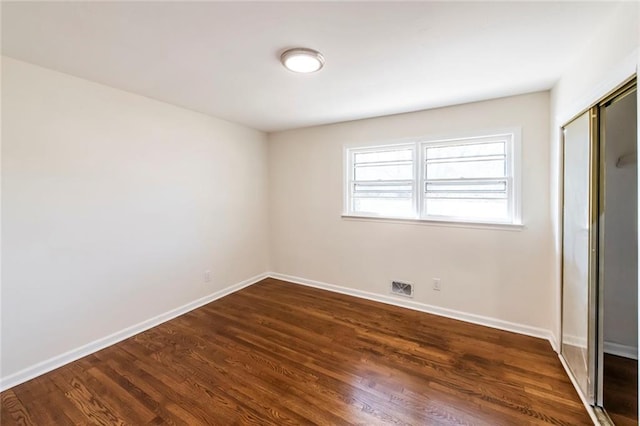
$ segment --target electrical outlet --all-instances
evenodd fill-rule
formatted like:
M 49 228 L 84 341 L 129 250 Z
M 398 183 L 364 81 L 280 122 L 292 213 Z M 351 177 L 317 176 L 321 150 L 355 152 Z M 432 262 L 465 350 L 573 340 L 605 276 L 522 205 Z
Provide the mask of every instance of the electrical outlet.
M 440 278 L 433 278 L 433 290 L 436 291 L 440 291 L 441 289 L 441 282 Z
M 211 272 L 208 270 L 206 270 L 203 275 L 204 281 L 205 282 L 210 282 L 211 280 Z

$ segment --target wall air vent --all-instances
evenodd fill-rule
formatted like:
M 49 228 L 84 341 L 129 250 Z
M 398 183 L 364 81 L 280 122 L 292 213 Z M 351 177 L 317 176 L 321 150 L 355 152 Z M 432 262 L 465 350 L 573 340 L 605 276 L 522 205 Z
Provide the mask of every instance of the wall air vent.
M 391 286 L 391 293 L 399 295 L 406 297 L 413 297 L 413 286 L 412 284 L 399 281 L 392 281 Z

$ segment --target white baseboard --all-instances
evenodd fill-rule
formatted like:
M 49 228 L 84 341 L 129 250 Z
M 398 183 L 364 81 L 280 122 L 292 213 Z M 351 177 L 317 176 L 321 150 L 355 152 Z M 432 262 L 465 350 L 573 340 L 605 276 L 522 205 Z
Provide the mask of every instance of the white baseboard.
M 588 341 L 587 338 L 583 336 L 570 335 L 566 333 L 564 333 L 562 339 L 563 337 L 563 344 L 564 344 L 572 346 L 579 348 L 583 348 L 586 352 L 588 345 L 587 346 Z
M 556 349 L 554 336 L 549 330 L 511 322 L 489 317 L 454 310 L 422 303 L 411 300 L 400 299 L 389 295 L 383 295 L 349 288 L 312 280 L 274 272 L 270 272 L 268 275 L 273 278 L 294 283 L 348 295 L 410 309 L 489 327 L 544 339 L 549 341 L 553 348 Z
M 549 334 L 549 340 L 553 349 L 556 353 L 560 353 L 560 348 L 557 337 L 554 333 L 550 331 Z
M 632 359 L 638 360 L 638 349 L 639 348 L 620 344 L 612 342 L 604 341 L 604 352 L 610 354 Z
M 168 321 L 211 302 L 249 286 L 268 277 L 268 273 L 263 273 L 233 285 L 149 319 L 102 338 L 29 367 L 5 377 L 0 378 L 0 391 L 3 391 L 86 356 Z

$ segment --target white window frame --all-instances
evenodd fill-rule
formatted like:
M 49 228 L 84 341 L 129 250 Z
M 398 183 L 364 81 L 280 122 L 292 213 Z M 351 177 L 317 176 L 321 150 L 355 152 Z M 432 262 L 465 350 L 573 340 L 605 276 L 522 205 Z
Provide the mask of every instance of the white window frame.
M 344 146 L 344 180 L 343 184 L 344 198 L 343 218 L 390 220 L 395 221 L 410 221 L 429 224 L 476 225 L 491 227 L 522 227 L 521 204 L 522 195 L 521 186 L 521 128 L 508 128 L 447 137 L 424 137 L 364 146 Z M 426 182 L 426 148 L 429 147 L 478 143 L 495 139 L 506 140 L 506 158 L 508 202 L 510 217 L 504 221 L 448 216 L 429 216 L 423 211 Z M 412 147 L 414 151 L 413 156 L 413 214 L 409 216 L 395 217 L 376 214 L 365 214 L 353 210 L 354 167 L 354 157 L 356 153 L 383 151 L 386 148 L 396 149 Z

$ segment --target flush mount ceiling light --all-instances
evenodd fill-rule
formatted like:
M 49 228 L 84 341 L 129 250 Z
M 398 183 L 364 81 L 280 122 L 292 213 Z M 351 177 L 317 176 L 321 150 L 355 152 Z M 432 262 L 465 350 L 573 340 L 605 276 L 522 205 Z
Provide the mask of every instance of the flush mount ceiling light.
M 310 73 L 318 71 L 323 67 L 325 60 L 321 53 L 312 49 L 304 48 L 295 48 L 284 51 L 281 56 L 281 62 L 290 71 L 301 73 Z

